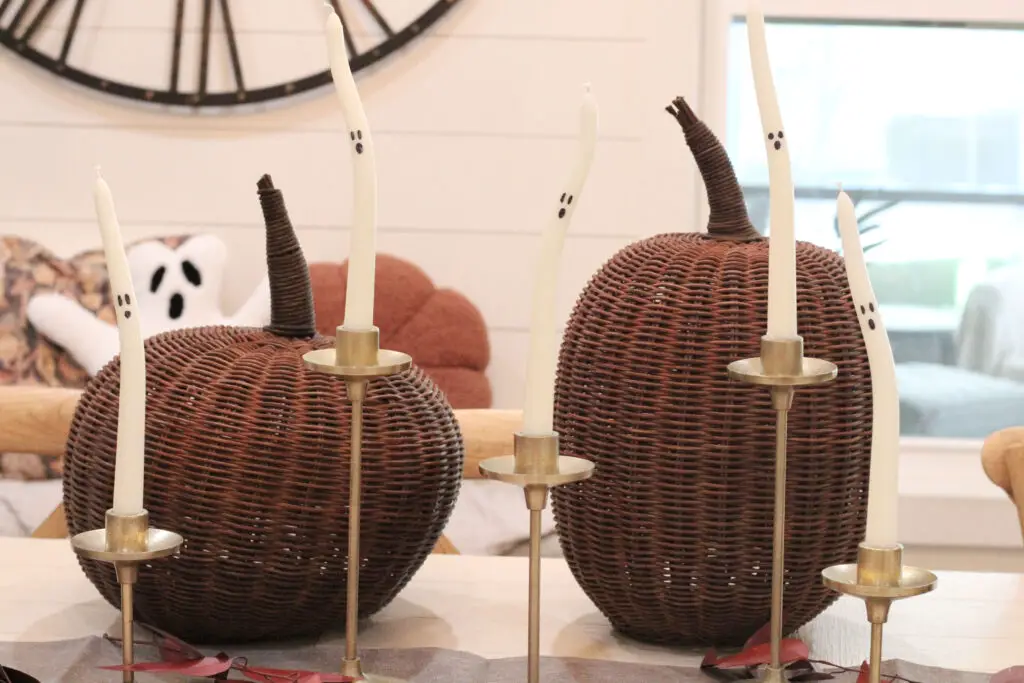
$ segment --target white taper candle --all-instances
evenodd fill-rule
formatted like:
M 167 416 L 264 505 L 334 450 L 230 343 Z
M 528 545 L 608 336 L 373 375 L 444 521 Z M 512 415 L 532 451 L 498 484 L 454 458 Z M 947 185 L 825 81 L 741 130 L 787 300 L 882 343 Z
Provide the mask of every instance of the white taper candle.
M 114 305 L 120 344 L 120 379 L 113 505 L 116 514 L 131 515 L 140 513 L 143 509 L 146 384 L 145 355 L 136 298 L 119 225 L 110 188 L 100 175 L 98 167 L 94 194 L 94 200 L 108 272 L 111 294 Z
M 598 123 L 598 108 L 589 86 L 585 84 L 580 116 L 580 130 L 575 158 L 570 175 L 560 194 L 557 207 L 542 235 L 533 293 L 530 343 L 527 370 L 523 433 L 531 435 L 551 434 L 553 430 L 554 384 L 557 365 L 558 340 L 555 308 L 559 262 L 567 229 L 579 202 L 595 154 Z
M 794 221 L 794 192 L 788 148 L 789 140 L 785 133 L 769 62 L 765 32 L 765 22 L 760 0 L 749 0 L 747 18 L 749 49 L 754 82 L 768 159 L 770 208 L 769 279 L 767 336 L 774 339 L 790 339 L 797 336 L 797 305 Z
M 329 5 L 325 28 L 331 73 L 347 127 L 353 167 L 353 214 L 351 231 L 344 327 L 351 330 L 366 330 L 373 326 L 377 213 L 377 177 L 374 146 L 365 112 L 350 67 L 341 20 Z
M 854 206 L 849 196 L 840 190 L 837 202 L 838 221 L 848 282 L 867 351 L 872 387 L 873 417 L 867 523 L 865 543 L 873 547 L 891 547 L 897 545 L 898 508 L 899 401 L 893 353 L 867 271 Z

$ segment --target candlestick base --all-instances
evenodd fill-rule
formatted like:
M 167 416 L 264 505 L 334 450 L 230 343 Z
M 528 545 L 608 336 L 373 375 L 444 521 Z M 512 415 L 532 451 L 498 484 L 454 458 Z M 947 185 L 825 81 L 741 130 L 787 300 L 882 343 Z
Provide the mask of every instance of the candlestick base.
M 729 377 L 751 384 L 770 387 L 773 407 L 776 411 L 775 469 L 770 638 L 770 665 L 763 671 L 759 680 L 765 683 L 783 683 L 786 679 L 781 661 L 781 655 L 785 544 L 788 413 L 792 406 L 796 387 L 817 385 L 829 382 L 837 376 L 838 369 L 833 363 L 820 359 L 803 357 L 803 338 L 775 339 L 765 336 L 761 338 L 761 356 L 735 361 L 728 365 Z
M 120 515 L 109 509 L 106 514 L 105 528 L 80 533 L 71 538 L 71 544 L 75 552 L 83 557 L 113 564 L 121 590 L 122 636 L 123 666 L 128 667 L 134 664 L 134 585 L 138 578 L 139 564 L 176 554 L 184 540 L 179 534 L 164 530 L 150 528 L 148 511 L 132 515 Z M 135 680 L 133 671 L 125 670 L 122 675 L 124 683 L 131 683 Z
M 880 683 L 883 629 L 893 601 L 923 594 L 932 591 L 937 583 L 937 576 L 926 569 L 904 566 L 902 561 L 903 545 L 881 548 L 861 544 L 858 550 L 858 560 L 856 564 L 835 565 L 822 571 L 823 584 L 836 592 L 864 599 L 866 607 L 867 618 L 871 626 L 871 641 L 869 663 L 869 683 Z
M 557 433 L 536 436 L 517 433 L 514 438 L 514 455 L 491 458 L 479 463 L 480 473 L 486 478 L 521 486 L 524 491 L 526 505 L 530 513 L 529 598 L 528 635 L 527 639 L 528 653 L 527 683 L 539 683 L 539 660 L 541 511 L 547 506 L 549 488 L 588 479 L 594 472 L 594 463 L 580 458 L 559 455 L 559 441 Z
M 304 364 L 311 370 L 340 377 L 346 382 L 348 399 L 351 411 L 350 477 L 347 564 L 347 585 L 345 627 L 345 653 L 340 670 L 342 675 L 373 682 L 386 683 L 398 683 L 398 679 L 363 673 L 357 643 L 359 591 L 359 568 L 362 561 L 360 550 L 361 520 L 361 468 L 363 429 L 363 408 L 370 379 L 395 375 L 411 368 L 412 358 L 405 353 L 379 349 L 379 330 L 375 327 L 364 330 L 350 330 L 340 325 L 336 330 L 335 348 L 310 351 L 303 355 Z

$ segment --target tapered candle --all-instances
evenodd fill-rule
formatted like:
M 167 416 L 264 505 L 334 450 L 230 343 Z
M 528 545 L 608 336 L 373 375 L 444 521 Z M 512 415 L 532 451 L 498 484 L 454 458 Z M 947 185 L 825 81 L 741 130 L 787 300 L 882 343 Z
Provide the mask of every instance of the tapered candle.
M 760 0 L 749 0 L 747 18 L 749 48 L 753 77 L 768 159 L 770 208 L 769 277 L 767 336 L 776 339 L 789 339 L 797 336 L 795 245 L 794 228 L 794 192 L 788 148 L 789 140 L 784 130 L 768 56 L 765 32 L 765 22 Z
M 542 234 L 533 292 L 530 343 L 527 370 L 523 433 L 531 435 L 551 434 L 553 430 L 554 386 L 557 363 L 558 342 L 555 307 L 559 262 L 567 229 L 578 205 L 595 153 L 598 122 L 598 109 L 589 85 L 585 85 L 580 115 L 580 129 L 576 153 L 569 178 L 563 186 L 549 223 Z
M 120 379 L 113 503 L 112 508 L 115 513 L 123 515 L 139 514 L 143 509 L 146 380 L 145 357 L 136 297 L 110 188 L 100 175 L 97 168 L 94 200 L 107 266 L 112 299 L 115 309 L 120 349 Z
M 853 203 L 845 192 L 840 191 L 837 203 L 838 221 L 848 281 L 867 352 L 871 379 L 873 415 L 867 522 L 865 543 L 873 547 L 891 547 L 897 545 L 898 503 L 899 404 L 893 354 L 868 274 L 860 239 L 859 230 Z
M 344 327 L 353 330 L 366 330 L 373 326 L 377 213 L 377 178 L 374 147 L 366 115 L 349 64 L 349 58 L 344 39 L 344 29 L 338 16 L 328 4 L 328 14 L 325 27 L 331 73 L 346 124 L 348 140 L 351 149 L 353 169 L 353 214 L 351 231 Z

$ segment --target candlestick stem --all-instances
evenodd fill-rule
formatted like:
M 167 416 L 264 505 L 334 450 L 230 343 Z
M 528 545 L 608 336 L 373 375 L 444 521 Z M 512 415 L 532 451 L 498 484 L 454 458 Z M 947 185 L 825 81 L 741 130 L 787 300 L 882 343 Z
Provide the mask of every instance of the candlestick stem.
M 374 682 L 396 680 L 374 675 L 364 675 L 358 653 L 358 627 L 361 553 L 360 542 L 361 532 L 363 413 L 371 379 L 395 375 L 408 369 L 413 360 L 405 353 L 379 349 L 379 330 L 375 327 L 368 329 L 348 329 L 342 326 L 336 329 L 335 347 L 311 351 L 302 356 L 306 367 L 315 371 L 340 377 L 346 382 L 350 419 L 350 462 L 345 637 L 345 651 L 340 671 L 342 675 Z
M 540 579 L 541 573 L 541 531 L 542 509 L 530 509 L 529 605 L 528 626 L 528 683 L 539 682 L 540 599 L 541 591 Z
M 883 627 L 883 623 L 871 623 L 871 629 L 869 683 L 880 683 L 881 679 L 881 664 Z
M 595 463 L 579 458 L 559 455 L 558 433 L 535 435 L 516 433 L 514 439 L 514 455 L 491 458 L 480 463 L 479 470 L 484 477 L 524 487 L 526 505 L 530 512 L 530 537 L 527 660 L 527 683 L 540 683 L 540 626 L 542 510 L 547 506 L 549 488 L 584 480 L 592 475 Z
M 183 540 L 180 535 L 167 531 L 149 528 L 148 514 L 145 510 L 136 514 L 122 515 L 112 509 L 107 511 L 104 528 L 80 533 L 71 538 L 72 547 L 77 554 L 88 559 L 111 563 L 114 567 L 120 590 L 121 603 L 123 683 L 133 683 L 135 677 L 131 668 L 134 664 L 134 587 L 138 579 L 140 564 L 178 553 Z
M 346 635 L 345 658 L 342 668 L 344 673 L 346 669 L 360 669 L 357 651 L 358 610 L 359 596 L 361 513 L 361 472 L 363 417 L 363 406 L 367 390 L 367 381 L 363 379 L 347 381 L 347 390 L 351 407 L 350 442 L 350 474 L 348 540 L 347 589 L 345 631 Z
M 781 644 L 783 633 L 783 608 L 784 584 L 788 419 L 795 393 L 795 387 L 826 383 L 837 376 L 837 367 L 828 361 L 803 357 L 803 338 L 776 339 L 766 336 L 761 339 L 761 357 L 736 361 L 727 366 L 730 377 L 749 383 L 770 387 L 772 405 L 776 414 L 775 466 L 771 601 L 770 630 L 770 663 L 759 680 L 763 683 L 782 683 L 786 680 L 781 659 Z

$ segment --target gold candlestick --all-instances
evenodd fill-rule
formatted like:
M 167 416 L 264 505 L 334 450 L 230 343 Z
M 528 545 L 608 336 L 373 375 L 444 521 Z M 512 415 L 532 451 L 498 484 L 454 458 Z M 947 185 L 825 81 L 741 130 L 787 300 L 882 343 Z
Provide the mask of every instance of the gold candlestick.
M 766 336 L 761 339 L 761 357 L 735 361 L 728 366 L 729 377 L 752 384 L 769 386 L 771 390 L 772 404 L 776 412 L 776 434 L 772 580 L 771 592 L 770 663 L 761 679 L 765 683 L 784 683 L 785 679 L 780 653 L 782 635 L 782 619 L 785 547 L 787 440 L 788 416 L 792 404 L 796 387 L 821 384 L 833 380 L 837 374 L 837 367 L 829 361 L 803 357 L 803 338 L 776 340 Z
M 514 455 L 491 458 L 480 463 L 479 470 L 484 477 L 524 487 L 526 505 L 530 514 L 528 633 L 528 683 L 539 683 L 540 591 L 541 566 L 540 562 L 541 514 L 547 503 L 549 488 L 583 480 L 591 476 L 594 469 L 594 463 L 580 458 L 559 455 L 558 434 L 532 435 L 517 433 L 514 438 Z
M 937 582 L 936 575 L 925 569 L 904 566 L 902 561 L 903 545 L 884 548 L 872 547 L 862 543 L 858 548 L 858 563 L 831 566 L 822 572 L 823 583 L 834 591 L 864 599 L 866 606 L 867 618 L 871 625 L 869 672 L 869 683 L 880 683 L 883 629 L 893 601 L 926 593 L 933 590 Z
M 136 515 L 120 515 L 109 509 L 105 517 L 105 528 L 80 533 L 71 538 L 72 547 L 77 554 L 85 558 L 113 563 L 121 593 L 122 637 L 122 660 L 125 667 L 134 665 L 134 586 L 138 579 L 139 565 L 160 558 L 176 554 L 184 540 L 179 534 L 168 531 L 150 528 L 148 512 L 144 510 Z M 133 683 L 134 673 L 126 668 L 122 676 L 124 683 Z
M 363 407 L 370 379 L 395 375 L 408 369 L 412 362 L 411 357 L 404 353 L 379 349 L 379 330 L 375 327 L 368 330 L 348 330 L 343 327 L 337 327 L 335 348 L 310 351 L 303 356 L 305 365 L 314 371 L 339 376 L 345 381 L 351 410 L 350 475 L 348 533 L 347 586 L 345 632 L 345 652 L 340 671 L 342 675 L 373 681 L 394 680 L 383 677 L 364 675 L 358 653 L 357 642 L 360 564 L 361 469 L 363 414 Z

